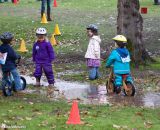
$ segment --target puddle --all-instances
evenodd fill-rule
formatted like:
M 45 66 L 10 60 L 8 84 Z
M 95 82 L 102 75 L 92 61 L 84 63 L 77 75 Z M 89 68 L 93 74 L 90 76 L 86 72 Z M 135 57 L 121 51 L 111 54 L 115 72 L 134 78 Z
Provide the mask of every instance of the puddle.
M 63 72 L 58 72 L 57 74 L 59 78 L 61 75 L 68 75 L 77 74 L 84 73 L 84 71 L 77 71 L 67 70 Z
M 107 93 L 105 86 L 94 86 L 87 83 L 71 82 L 65 81 L 58 79 L 56 79 L 56 81 L 55 85 L 59 90 L 59 92 L 55 92 L 54 95 L 56 98 L 61 97 L 66 98 L 64 99 L 71 100 L 76 99 L 80 100 L 81 103 L 86 104 L 109 104 L 108 100 L 106 95 Z M 31 84 L 34 85 L 36 81 L 34 77 L 27 76 L 21 75 L 26 79 L 27 83 L 27 84 Z M 36 93 L 36 90 L 32 90 L 28 89 L 24 91 L 27 93 Z M 44 86 L 48 86 L 48 83 L 43 80 L 42 79 L 41 85 Z M 46 94 L 46 92 L 42 91 L 41 92 L 42 94 Z
M 86 84 L 79 83 L 77 82 L 71 83 L 64 81 L 60 81 L 59 84 L 57 80 L 57 83 L 54 85 L 57 86 L 59 88 L 60 92 L 63 91 L 64 95 L 67 100 L 78 99 L 82 102 L 80 103 L 89 104 L 109 104 L 109 102 L 108 102 L 106 94 L 107 94 L 105 87 L 99 86 L 100 87 L 94 86 L 92 86 L 86 83 Z
M 56 79 L 56 81 L 55 85 L 59 90 L 59 92 L 55 92 L 54 95 L 55 99 L 62 98 L 63 98 L 69 101 L 75 99 L 81 100 L 80 101 L 81 103 L 86 104 L 114 104 L 118 105 L 135 106 L 142 106 L 155 108 L 156 107 L 160 107 L 160 93 L 152 93 L 152 92 L 144 94 L 144 95 L 137 90 L 138 93 L 133 97 L 126 97 L 122 95 L 115 95 L 117 94 L 112 95 L 108 95 L 106 90 L 105 86 L 95 86 L 88 83 L 84 83 L 74 82 L 65 81 L 58 79 Z M 35 82 L 35 78 L 33 77 L 27 76 L 23 76 L 26 78 L 27 82 L 27 84 L 34 84 Z M 49 84 L 43 80 L 41 84 L 44 86 L 46 86 Z M 33 93 L 36 91 L 34 90 L 26 90 L 27 93 Z M 41 94 L 46 94 L 44 90 L 45 89 L 41 89 Z
M 149 107 L 160 107 L 160 93 L 148 93 L 146 94 L 145 95 L 143 99 L 144 103 L 144 106 Z

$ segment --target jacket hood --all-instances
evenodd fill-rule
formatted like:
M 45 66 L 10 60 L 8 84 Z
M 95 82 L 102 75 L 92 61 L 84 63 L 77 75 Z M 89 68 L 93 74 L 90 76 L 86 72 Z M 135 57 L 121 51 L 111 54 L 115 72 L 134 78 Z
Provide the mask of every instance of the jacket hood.
M 120 56 L 123 58 L 127 57 L 129 54 L 128 50 L 125 48 L 118 48 L 116 49 Z
M 101 43 L 101 41 L 100 36 L 94 36 L 90 39 L 94 39 L 98 42 Z

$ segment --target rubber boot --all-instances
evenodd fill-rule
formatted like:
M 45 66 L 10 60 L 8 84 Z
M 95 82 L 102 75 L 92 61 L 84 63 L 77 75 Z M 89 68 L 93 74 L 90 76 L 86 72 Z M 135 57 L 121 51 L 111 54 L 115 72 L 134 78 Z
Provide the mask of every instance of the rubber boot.
M 36 78 L 36 83 L 35 87 L 40 87 L 40 78 Z
M 53 98 L 54 94 L 54 85 L 53 84 L 49 84 L 47 90 L 47 97 L 49 98 Z
M 120 94 L 121 92 L 121 86 L 116 86 L 115 89 L 116 94 Z

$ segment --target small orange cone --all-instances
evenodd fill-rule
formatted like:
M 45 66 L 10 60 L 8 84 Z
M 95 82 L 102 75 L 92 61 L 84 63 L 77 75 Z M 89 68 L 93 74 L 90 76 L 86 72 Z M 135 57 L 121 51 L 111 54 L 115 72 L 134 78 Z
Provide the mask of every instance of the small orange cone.
M 22 39 L 21 38 L 20 49 L 17 51 L 22 52 L 28 52 L 28 50 L 26 48 L 25 41 Z
M 68 124 L 83 124 L 83 122 L 81 122 L 79 112 L 78 106 L 78 102 L 77 101 L 73 101 L 72 108 L 71 109 L 69 118 L 67 122 L 65 123 Z
M 61 35 L 61 34 L 58 24 L 56 24 L 55 27 L 54 31 L 54 35 Z
M 52 34 L 50 41 L 53 46 L 57 45 L 57 44 L 54 34 Z
M 45 13 L 44 12 L 41 20 L 41 23 L 46 24 L 48 23 Z
M 15 0 L 12 2 L 16 5 L 18 3 L 17 0 Z
M 54 0 L 53 7 L 57 7 L 57 2 L 58 1 Z

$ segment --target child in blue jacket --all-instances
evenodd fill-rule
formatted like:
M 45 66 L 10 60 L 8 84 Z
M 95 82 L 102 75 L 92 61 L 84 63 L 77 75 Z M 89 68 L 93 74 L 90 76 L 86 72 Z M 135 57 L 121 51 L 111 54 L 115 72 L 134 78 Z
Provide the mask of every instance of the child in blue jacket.
M 7 76 L 8 72 L 12 72 L 11 73 L 13 76 L 15 84 L 15 87 L 16 91 L 22 90 L 22 87 L 20 79 L 20 75 L 17 69 L 16 68 L 16 60 L 19 59 L 20 59 L 20 55 L 17 54 L 11 46 L 12 41 L 13 37 L 14 37 L 12 33 L 8 32 L 3 33 L 0 37 L 0 38 L 2 42 L 1 46 L 0 47 L 0 53 L 7 53 L 7 56 L 5 64 L 2 64 L 3 78 L 3 80 L 7 80 Z
M 106 63 L 106 67 L 108 67 L 113 66 L 113 70 L 115 77 L 115 81 L 114 83 L 116 88 L 116 92 L 117 94 L 121 92 L 122 80 L 122 76 L 123 74 L 127 74 L 126 80 L 132 83 L 133 83 L 132 76 L 131 78 L 130 71 L 130 55 L 128 49 L 126 49 L 127 39 L 122 35 L 118 35 L 112 39 L 115 41 L 115 44 L 117 48 L 112 51 Z

